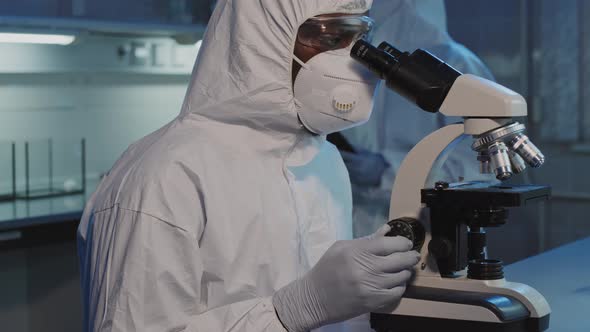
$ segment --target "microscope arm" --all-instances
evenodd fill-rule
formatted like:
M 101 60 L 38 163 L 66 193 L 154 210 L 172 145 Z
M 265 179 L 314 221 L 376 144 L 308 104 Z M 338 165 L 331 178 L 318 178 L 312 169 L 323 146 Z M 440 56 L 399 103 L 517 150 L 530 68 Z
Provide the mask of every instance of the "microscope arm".
M 464 124 L 459 123 L 446 126 L 430 134 L 416 145 L 406 156 L 397 173 L 391 196 L 389 216 L 389 220 L 405 217 L 419 218 L 422 208 L 420 189 L 425 188 L 430 173 L 439 159 L 446 159 L 444 155 L 448 146 L 453 144 L 454 140 L 458 142 L 463 138 L 464 130 Z
M 464 123 L 459 123 L 446 126 L 432 133 L 420 141 L 405 157 L 397 173 L 392 192 L 390 203 L 389 220 L 404 217 L 418 218 L 423 206 L 421 202 L 420 190 L 428 186 L 427 182 L 431 171 L 444 162 L 454 146 L 469 135 L 477 135 L 499 127 L 511 121 L 507 118 L 490 119 L 480 118 L 466 119 Z
M 477 135 L 501 126 L 511 120 L 502 118 L 496 119 L 466 119 L 465 123 L 459 123 L 446 126 L 432 133 L 418 143 L 406 156 L 397 173 L 390 200 L 389 221 L 404 217 L 409 217 L 420 221 L 426 230 L 425 244 L 430 242 L 429 224 L 428 219 L 424 216 L 420 190 L 429 186 L 428 180 L 432 169 L 437 169 L 444 162 L 454 146 L 470 135 Z M 424 264 L 425 269 L 420 272 L 426 274 L 438 275 L 438 269 L 435 262 L 428 254 L 428 246 L 424 245 L 421 250 L 422 258 L 420 265 Z
M 464 123 L 453 124 L 442 128 L 434 132 L 422 140 L 411 150 L 403 161 L 398 171 L 392 191 L 390 203 L 389 221 L 401 218 L 412 218 L 419 221 L 424 227 L 426 231 L 424 243 L 428 244 L 431 240 L 428 218 L 424 215 L 420 189 L 432 187 L 433 183 L 427 183 L 432 170 L 440 169 L 453 147 L 468 135 L 475 137 L 498 129 L 512 122 L 512 116 L 522 116 L 527 114 L 526 101 L 518 94 L 500 85 L 473 75 L 466 74 L 458 76 L 440 106 L 440 112 L 447 116 L 459 116 L 464 118 Z M 423 260 L 420 264 L 423 268 L 421 273 L 437 275 L 439 271 L 436 263 L 428 253 L 428 245 L 424 245 L 421 250 Z
M 464 124 L 460 123 L 447 126 L 440 129 L 427 136 L 408 153 L 397 173 L 391 196 L 389 216 L 389 220 L 393 220 L 404 217 L 409 217 L 418 220 L 424 227 L 426 231 L 425 238 L 425 243 L 429 243 L 431 239 L 429 223 L 423 216 L 423 206 L 421 202 L 421 194 L 420 189 L 425 188 L 430 173 L 437 161 L 446 160 L 445 151 L 449 145 L 462 140 L 464 131 Z M 428 246 L 426 245 L 421 248 L 421 260 L 418 266 L 424 266 L 422 273 L 438 277 L 439 273 L 435 260 L 428 253 Z
M 456 116 L 464 118 L 464 123 L 453 124 L 442 128 L 434 132 L 422 140 L 411 150 L 403 161 L 396 177 L 392 192 L 390 205 L 389 220 L 404 217 L 410 217 L 418 219 L 422 206 L 420 195 L 420 190 L 432 184 L 426 183 L 431 170 L 438 168 L 437 162 L 443 163 L 452 147 L 464 138 L 464 134 L 476 137 L 504 126 L 512 122 L 512 117 L 527 116 L 527 104 L 522 96 L 494 82 L 469 74 L 463 74 L 456 79 L 440 106 L 440 112 L 446 116 Z

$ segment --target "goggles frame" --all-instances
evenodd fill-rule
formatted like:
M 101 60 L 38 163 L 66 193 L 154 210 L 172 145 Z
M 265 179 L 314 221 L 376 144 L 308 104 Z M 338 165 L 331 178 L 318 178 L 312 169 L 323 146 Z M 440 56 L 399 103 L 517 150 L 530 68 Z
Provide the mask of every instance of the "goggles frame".
M 346 48 L 351 46 L 361 38 L 371 42 L 373 28 L 375 24 L 374 20 L 365 15 L 345 15 L 347 16 L 324 17 L 314 17 L 309 19 L 302 24 L 298 31 L 297 40 L 300 44 L 322 51 L 327 51 Z

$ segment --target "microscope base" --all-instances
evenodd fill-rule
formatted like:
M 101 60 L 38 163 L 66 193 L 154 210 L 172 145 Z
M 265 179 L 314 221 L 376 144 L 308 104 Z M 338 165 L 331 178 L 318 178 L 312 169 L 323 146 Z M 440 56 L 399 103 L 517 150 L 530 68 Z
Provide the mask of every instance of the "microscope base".
M 428 331 L 444 331 L 469 332 L 473 331 L 482 332 L 537 332 L 547 330 L 549 325 L 549 315 L 541 318 L 527 318 L 516 321 L 500 323 L 496 322 L 486 322 L 476 321 L 456 320 L 445 318 L 440 318 L 413 316 L 405 316 L 386 314 L 379 314 L 371 313 L 371 328 L 377 332 L 405 332 Z
M 508 332 L 541 332 L 548 329 L 550 316 L 548 311 L 540 317 L 532 315 L 526 303 L 522 302 L 514 296 L 491 292 L 484 292 L 473 290 L 455 290 L 416 286 L 408 287 L 404 296 L 393 311 L 371 314 L 371 327 L 378 332 L 430 331 L 435 329 L 446 331 Z

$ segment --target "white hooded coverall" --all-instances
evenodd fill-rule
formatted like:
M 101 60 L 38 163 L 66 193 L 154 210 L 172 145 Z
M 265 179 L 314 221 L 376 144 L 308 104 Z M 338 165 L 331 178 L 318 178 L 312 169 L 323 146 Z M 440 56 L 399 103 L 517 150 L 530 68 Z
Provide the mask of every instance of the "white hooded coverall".
M 294 43 L 298 28 L 307 18 L 326 13 L 363 13 L 369 9 L 372 0 L 220 0 L 211 18 L 180 115 L 164 127 L 131 145 L 103 180 L 87 204 L 78 232 L 86 331 L 201 331 L 212 332 L 235 331 L 284 331 L 271 302 L 274 292 L 307 272 L 336 240 L 351 238 L 351 195 L 347 172 L 338 151 L 322 137 L 310 134 L 299 123 L 293 96 L 291 73 Z

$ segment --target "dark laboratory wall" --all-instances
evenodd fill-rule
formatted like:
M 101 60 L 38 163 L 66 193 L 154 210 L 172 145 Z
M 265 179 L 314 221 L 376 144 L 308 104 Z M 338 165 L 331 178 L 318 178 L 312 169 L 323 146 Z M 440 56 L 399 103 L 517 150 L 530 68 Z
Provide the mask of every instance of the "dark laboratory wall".
M 465 45 L 479 55 L 490 68 L 500 83 L 520 93 L 527 99 L 529 106 L 529 116 L 526 120 L 529 134 L 546 156 L 546 164 L 539 169 L 529 170 L 515 179 L 514 183 L 535 183 L 551 185 L 553 192 L 552 199 L 545 204 L 535 205 L 513 211 L 509 223 L 501 228 L 489 230 L 490 250 L 492 256 L 511 262 L 590 236 L 590 224 L 587 220 L 590 209 L 590 149 L 590 84 L 590 44 L 587 38 L 590 33 L 590 23 L 583 18 L 590 14 L 590 2 L 575 0 L 554 1 L 550 0 L 476 0 L 472 1 L 456 0 L 446 0 L 449 32 L 454 39 Z
M 526 69 L 527 55 L 524 49 L 528 46 L 523 40 L 527 31 L 526 22 L 523 21 L 524 14 L 523 0 L 497 0 L 493 1 L 479 0 L 445 0 L 447 12 L 447 24 L 449 33 L 454 39 L 463 44 L 476 53 L 492 70 L 497 81 L 524 95 L 527 93 L 527 78 Z
M 72 0 L 22 0 L 18 1 L 0 1 L 0 15 L 5 16 L 17 16 L 40 17 L 57 17 L 70 16 L 72 12 Z
M 8 251 L 0 252 L 0 326 L 7 331 L 29 332 L 28 328 L 27 281 L 26 254 L 24 250 L 13 251 Z
M 26 248 L 6 249 L 0 250 L 0 324 L 2 331 L 21 332 L 78 332 L 82 330 L 82 316 L 80 286 L 75 241 L 61 242 Z
M 473 1 L 453 0 L 446 0 L 447 16 L 447 22 L 449 33 L 453 38 L 477 54 L 492 71 L 496 80 L 500 83 L 518 92 L 527 97 L 528 80 L 526 68 L 527 56 L 523 42 L 523 37 L 527 28 L 522 20 L 523 14 L 523 5 L 522 1 L 506 0 L 498 0 L 493 2 L 478 0 Z M 500 228 L 488 228 L 488 252 L 491 258 L 500 259 L 507 263 L 511 263 L 536 254 L 542 250 L 540 226 L 539 220 L 545 208 L 545 204 L 538 204 L 531 206 L 511 209 L 508 223 Z M 512 182 L 516 184 L 532 182 L 527 176 L 518 176 Z

